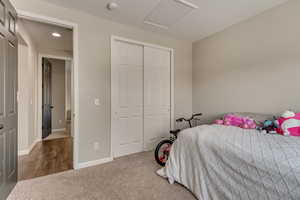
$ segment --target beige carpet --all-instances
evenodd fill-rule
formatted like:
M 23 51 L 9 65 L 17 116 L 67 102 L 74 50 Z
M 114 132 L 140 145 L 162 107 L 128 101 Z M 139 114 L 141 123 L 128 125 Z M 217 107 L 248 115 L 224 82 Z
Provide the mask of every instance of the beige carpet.
M 73 171 L 69 171 L 58 174 L 43 177 L 19 182 L 8 199 L 9 200 L 195 200 L 195 197 L 186 189 L 182 186 L 177 184 L 171 185 L 165 180 L 155 174 L 155 172 L 159 167 L 155 162 L 153 158 L 153 152 L 146 152 L 119 158 L 112 162 L 97 166 Z

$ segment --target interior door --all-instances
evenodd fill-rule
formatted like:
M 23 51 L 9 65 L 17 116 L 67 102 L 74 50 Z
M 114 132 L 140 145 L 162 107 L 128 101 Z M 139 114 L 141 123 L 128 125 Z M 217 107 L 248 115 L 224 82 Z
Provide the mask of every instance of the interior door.
M 8 0 L 0 0 L 0 199 L 3 200 L 7 197 L 15 185 L 17 181 L 17 142 L 18 120 L 17 97 L 18 74 L 17 63 L 18 59 L 17 54 L 17 39 L 15 31 L 17 17 L 15 11 Z
M 42 67 L 43 74 L 42 83 L 42 94 L 43 116 L 42 115 L 43 120 L 42 133 L 42 139 L 46 138 L 47 137 L 52 133 L 52 108 L 53 110 L 52 101 L 52 74 L 52 66 L 50 62 L 45 58 L 43 58 Z
M 112 141 L 114 142 L 113 147 L 114 151 L 112 156 L 117 157 L 143 151 L 143 46 L 133 44 L 119 41 L 114 41 L 113 45 L 112 64 L 112 127 L 111 125 L 113 136 Z
M 150 150 L 154 149 L 158 142 L 165 138 L 169 136 L 169 131 L 171 127 L 171 52 L 168 50 L 159 49 L 145 46 L 144 49 L 144 146 L 145 150 Z

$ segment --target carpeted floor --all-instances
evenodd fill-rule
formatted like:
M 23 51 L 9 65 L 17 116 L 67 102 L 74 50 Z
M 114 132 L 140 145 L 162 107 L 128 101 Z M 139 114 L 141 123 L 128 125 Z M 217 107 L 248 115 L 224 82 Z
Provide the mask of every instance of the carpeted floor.
M 182 186 L 177 184 L 171 185 L 164 179 L 156 175 L 155 171 L 160 167 L 154 161 L 152 152 L 146 152 L 119 158 L 112 162 L 97 166 L 74 171 L 70 171 L 29 180 L 19 182 L 7 200 L 195 200 L 195 197 L 186 189 Z

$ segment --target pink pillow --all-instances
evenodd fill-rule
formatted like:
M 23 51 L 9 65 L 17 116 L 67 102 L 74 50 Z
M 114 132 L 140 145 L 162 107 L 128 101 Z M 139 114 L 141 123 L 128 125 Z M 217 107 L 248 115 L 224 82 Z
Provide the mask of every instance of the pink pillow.
M 279 129 L 277 132 L 280 134 L 287 136 L 300 136 L 300 113 L 294 113 L 290 111 L 286 111 L 280 118 L 278 118 Z
M 228 126 L 233 126 L 242 128 L 247 129 L 254 129 L 256 128 L 256 124 L 254 120 L 250 118 L 246 117 L 242 117 L 237 115 L 232 114 L 228 114 L 224 116 L 223 120 L 216 120 L 216 124 Z

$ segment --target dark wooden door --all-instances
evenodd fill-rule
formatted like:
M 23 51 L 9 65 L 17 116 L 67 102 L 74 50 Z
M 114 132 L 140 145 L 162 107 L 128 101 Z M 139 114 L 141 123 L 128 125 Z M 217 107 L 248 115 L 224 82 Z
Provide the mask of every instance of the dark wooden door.
M 17 162 L 17 143 L 18 121 L 17 96 L 18 74 L 17 67 L 18 57 L 17 52 L 18 44 L 15 30 L 17 17 L 16 12 L 8 0 L 0 0 L 0 200 L 5 200 L 17 182 L 18 163 Z
M 43 77 L 42 82 L 43 86 L 42 87 L 43 93 L 42 97 L 43 105 L 43 126 L 42 137 L 43 139 L 49 136 L 52 132 L 52 108 L 53 110 L 52 101 L 52 86 L 51 88 L 52 80 L 51 74 L 52 72 L 52 67 L 50 62 L 45 58 L 43 58 L 43 66 L 42 64 L 43 70 Z

